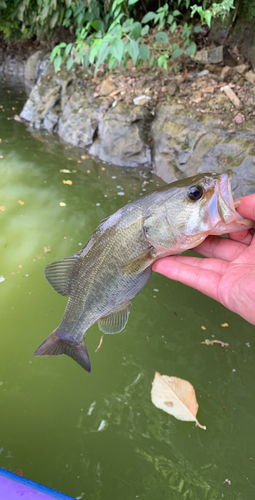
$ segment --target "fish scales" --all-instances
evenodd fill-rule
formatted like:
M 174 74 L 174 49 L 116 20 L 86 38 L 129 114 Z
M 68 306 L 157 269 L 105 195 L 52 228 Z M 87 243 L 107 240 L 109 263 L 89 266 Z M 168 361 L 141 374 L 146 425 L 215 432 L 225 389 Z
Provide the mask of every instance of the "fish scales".
M 73 256 L 49 264 L 45 270 L 45 276 L 55 291 L 70 297 L 61 323 L 35 352 L 35 356 L 55 356 L 66 354 L 71 357 L 86 370 L 91 371 L 90 363 L 84 339 L 89 328 L 97 322 L 100 329 L 105 333 L 117 333 L 124 329 L 128 319 L 131 301 L 149 281 L 151 274 L 151 265 L 156 259 L 168 255 L 172 255 L 194 247 L 200 243 L 210 234 L 221 234 L 240 230 L 254 226 L 254 222 L 243 218 L 236 211 L 231 189 L 232 171 L 227 171 L 223 174 L 202 174 L 167 185 L 126 205 L 102 222 L 95 231 L 83 249 Z

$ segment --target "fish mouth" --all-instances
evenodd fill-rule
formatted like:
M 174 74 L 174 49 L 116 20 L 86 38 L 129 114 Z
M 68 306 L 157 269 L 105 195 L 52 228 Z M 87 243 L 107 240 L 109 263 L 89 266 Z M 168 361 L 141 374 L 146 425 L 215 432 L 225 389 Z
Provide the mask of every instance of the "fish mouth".
M 217 228 L 222 230 L 226 229 L 228 232 L 233 231 L 239 231 L 242 229 L 246 229 L 254 227 L 255 222 L 250 219 L 246 219 L 241 216 L 236 210 L 240 203 L 238 199 L 234 201 L 231 185 L 233 174 L 232 170 L 228 170 L 220 176 L 218 185 L 217 194 L 217 203 L 218 213 L 221 220 L 217 225 Z

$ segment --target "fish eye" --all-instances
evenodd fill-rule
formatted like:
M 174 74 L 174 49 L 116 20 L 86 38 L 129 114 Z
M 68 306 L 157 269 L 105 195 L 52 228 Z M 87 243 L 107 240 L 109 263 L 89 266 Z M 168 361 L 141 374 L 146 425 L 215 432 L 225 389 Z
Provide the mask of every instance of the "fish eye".
M 199 185 L 195 186 L 193 186 L 189 189 L 188 194 L 189 199 L 193 201 L 197 201 L 202 198 L 203 194 L 203 188 Z

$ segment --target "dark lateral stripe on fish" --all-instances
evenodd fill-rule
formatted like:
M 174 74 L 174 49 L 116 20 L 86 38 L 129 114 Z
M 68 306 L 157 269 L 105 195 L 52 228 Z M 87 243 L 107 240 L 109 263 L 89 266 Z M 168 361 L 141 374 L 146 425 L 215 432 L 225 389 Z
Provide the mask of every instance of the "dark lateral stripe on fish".
M 91 372 L 91 367 L 87 350 L 85 344 L 83 340 L 80 344 L 73 344 L 67 343 L 61 338 L 57 336 L 58 328 L 52 332 L 52 333 L 38 348 L 34 353 L 34 357 L 41 356 L 57 356 L 65 354 L 72 358 L 83 368 L 88 372 Z

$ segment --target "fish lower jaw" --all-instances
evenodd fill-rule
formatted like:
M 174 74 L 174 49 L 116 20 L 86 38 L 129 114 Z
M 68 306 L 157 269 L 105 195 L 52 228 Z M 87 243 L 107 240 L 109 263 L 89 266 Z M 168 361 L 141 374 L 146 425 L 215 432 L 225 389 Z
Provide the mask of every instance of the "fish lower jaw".
M 254 227 L 255 227 L 255 222 L 249 219 L 245 219 L 240 217 L 241 218 L 237 218 L 231 222 L 227 223 L 225 223 L 221 221 L 216 225 L 215 229 L 216 230 L 210 234 L 222 234 L 232 232 L 237 232 L 246 229 L 250 229 Z

